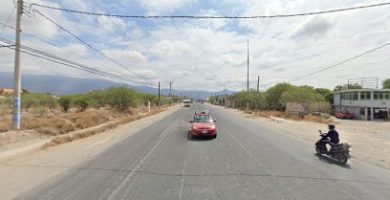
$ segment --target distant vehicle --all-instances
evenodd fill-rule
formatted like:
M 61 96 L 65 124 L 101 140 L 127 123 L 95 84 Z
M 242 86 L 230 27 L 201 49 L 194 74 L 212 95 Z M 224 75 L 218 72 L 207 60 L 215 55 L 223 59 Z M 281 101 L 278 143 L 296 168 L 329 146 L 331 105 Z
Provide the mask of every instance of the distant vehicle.
M 216 121 L 212 119 L 212 117 L 208 114 L 196 114 L 193 116 L 193 120 L 190 121 L 191 125 L 191 129 L 189 131 L 189 135 L 191 138 L 198 137 L 207 137 L 216 138 L 217 136 L 216 126 L 215 123 Z
M 184 107 L 190 107 L 191 105 L 191 100 L 189 99 L 184 99 L 183 102 L 184 103 Z
M 337 117 L 335 118 L 346 119 L 353 119 L 354 117 L 352 113 L 351 114 L 348 110 L 344 110 L 342 111 L 337 111 L 335 115 Z

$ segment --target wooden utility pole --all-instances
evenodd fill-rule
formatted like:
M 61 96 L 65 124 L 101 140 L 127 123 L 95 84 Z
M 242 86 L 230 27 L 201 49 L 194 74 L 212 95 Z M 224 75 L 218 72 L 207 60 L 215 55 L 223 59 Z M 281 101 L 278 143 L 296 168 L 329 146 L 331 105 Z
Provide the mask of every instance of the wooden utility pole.
M 21 81 L 20 60 L 20 46 L 21 22 L 21 16 L 23 12 L 23 0 L 17 0 L 17 6 L 16 21 L 16 25 L 15 52 L 15 60 L 14 77 L 14 81 L 13 102 L 13 129 L 15 130 L 19 130 L 20 128 L 20 119 L 21 97 Z

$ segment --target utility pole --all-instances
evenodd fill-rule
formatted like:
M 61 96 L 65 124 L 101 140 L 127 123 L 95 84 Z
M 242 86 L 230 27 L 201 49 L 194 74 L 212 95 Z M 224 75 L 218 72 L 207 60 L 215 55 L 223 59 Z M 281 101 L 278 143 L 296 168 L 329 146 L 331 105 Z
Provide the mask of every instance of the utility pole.
M 171 99 L 172 91 L 172 81 L 170 81 L 169 84 L 169 100 L 171 106 L 172 104 L 172 97 Z
M 21 97 L 21 81 L 20 60 L 20 40 L 21 28 L 20 26 L 21 16 L 23 12 L 23 0 L 17 0 L 17 5 L 16 22 L 16 26 L 15 53 L 15 58 L 14 79 L 14 85 L 13 98 L 14 96 L 13 103 L 13 129 L 15 130 L 19 130 L 20 128 L 20 119 Z
M 247 93 L 249 93 L 249 38 L 247 41 Z M 246 107 L 247 110 L 249 110 L 249 102 L 247 102 Z
M 247 41 L 247 92 L 249 92 L 249 38 Z
M 172 81 L 169 82 L 169 88 L 170 86 L 169 91 L 169 97 L 171 97 L 172 87 Z
M 160 107 L 161 104 L 161 100 L 160 102 L 161 98 L 160 87 L 160 82 L 158 82 L 158 104 Z
M 260 77 L 258 75 L 257 84 L 257 93 L 259 93 L 259 85 Z

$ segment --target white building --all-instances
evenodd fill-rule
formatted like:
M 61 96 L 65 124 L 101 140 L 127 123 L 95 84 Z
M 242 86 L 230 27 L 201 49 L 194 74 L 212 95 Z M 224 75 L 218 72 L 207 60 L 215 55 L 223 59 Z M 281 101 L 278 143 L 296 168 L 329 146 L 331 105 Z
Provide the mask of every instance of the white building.
M 360 119 L 368 120 L 377 119 L 390 119 L 390 89 L 349 89 L 351 90 L 346 90 L 334 92 L 334 107 L 335 111 L 348 110 L 349 112 L 354 114 L 355 118 Z

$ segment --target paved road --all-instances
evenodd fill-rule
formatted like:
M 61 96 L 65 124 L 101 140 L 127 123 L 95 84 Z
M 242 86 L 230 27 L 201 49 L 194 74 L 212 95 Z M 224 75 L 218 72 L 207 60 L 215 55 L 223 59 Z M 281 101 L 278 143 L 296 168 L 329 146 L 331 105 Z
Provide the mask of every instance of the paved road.
M 320 160 L 313 155 L 313 144 L 305 142 L 263 127 L 259 123 L 216 107 L 211 108 L 215 119 L 217 120 L 218 138 L 214 140 L 187 140 L 188 123 L 196 105 L 191 108 L 183 108 L 152 125 L 128 137 L 121 142 L 111 147 L 91 160 L 72 169 L 63 175 L 20 196 L 16 199 L 35 199 L 39 200 L 48 199 L 94 199 L 235 199 L 342 199 L 390 199 L 390 175 L 389 171 L 369 165 L 357 160 L 351 159 L 351 167 L 343 167 Z M 198 105 L 199 109 L 207 108 L 207 105 Z

